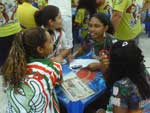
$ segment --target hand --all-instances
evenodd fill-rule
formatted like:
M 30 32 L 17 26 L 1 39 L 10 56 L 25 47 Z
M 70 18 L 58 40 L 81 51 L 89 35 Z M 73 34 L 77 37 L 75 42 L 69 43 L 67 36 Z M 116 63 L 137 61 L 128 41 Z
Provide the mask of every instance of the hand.
M 102 65 L 109 65 L 109 57 L 105 54 L 101 56 L 100 57 L 100 61 Z
M 75 57 L 75 55 L 74 54 L 70 54 L 68 57 L 68 62 L 70 63 Z
M 99 53 L 99 59 L 102 64 L 107 65 L 109 64 L 109 51 L 105 50 L 101 50 Z
M 64 61 L 63 57 L 59 56 L 55 56 L 57 57 L 52 57 L 51 60 L 52 62 L 63 63 L 63 59 Z
M 99 56 L 100 56 L 99 61 L 100 59 L 101 67 L 100 65 L 102 72 L 105 72 L 108 67 L 110 62 L 109 61 L 109 52 L 105 50 L 101 50 L 103 51 L 100 51 Z

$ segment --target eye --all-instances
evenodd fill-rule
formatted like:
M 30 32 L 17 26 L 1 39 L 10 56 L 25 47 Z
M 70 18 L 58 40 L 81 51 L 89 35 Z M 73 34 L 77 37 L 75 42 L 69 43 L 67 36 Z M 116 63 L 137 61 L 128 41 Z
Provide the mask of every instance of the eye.
M 97 27 L 101 27 L 103 26 L 99 24 L 95 24 L 95 27 L 99 28 Z

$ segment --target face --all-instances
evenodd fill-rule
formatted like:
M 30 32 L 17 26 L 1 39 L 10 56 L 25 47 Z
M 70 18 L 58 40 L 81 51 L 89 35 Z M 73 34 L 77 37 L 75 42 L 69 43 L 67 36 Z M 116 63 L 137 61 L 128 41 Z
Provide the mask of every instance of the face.
M 55 19 L 55 21 L 53 21 L 54 29 L 61 29 L 62 27 L 62 18 L 60 12 L 59 14 Z
M 92 39 L 97 40 L 101 39 L 104 35 L 104 33 L 107 29 L 107 26 L 104 26 L 103 23 L 99 22 L 101 21 L 95 17 L 93 17 L 90 19 L 89 26 L 89 32 L 91 36 Z
M 46 57 L 47 56 L 53 52 L 53 38 L 47 31 L 45 32 L 46 34 L 47 39 L 43 47 L 39 47 L 38 52 L 40 53 L 38 54 L 42 54 L 40 55 Z
M 134 13 L 136 11 L 136 7 L 134 6 L 132 6 L 131 9 L 131 13 Z

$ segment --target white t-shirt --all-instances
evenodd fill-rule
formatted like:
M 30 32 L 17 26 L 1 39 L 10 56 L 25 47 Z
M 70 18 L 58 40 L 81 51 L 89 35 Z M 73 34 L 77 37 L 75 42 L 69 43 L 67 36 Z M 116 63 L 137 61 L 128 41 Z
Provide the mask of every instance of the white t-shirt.
M 67 16 L 71 16 L 71 0 L 48 0 L 48 5 L 52 5 L 56 6 L 60 9 L 61 13 L 62 16 L 66 15 Z
M 48 56 L 48 58 L 56 56 L 63 50 L 66 49 L 71 49 L 72 48 L 72 44 L 69 43 L 71 42 L 67 39 L 64 31 L 59 32 L 55 30 L 54 33 L 55 35 L 53 40 L 54 40 L 55 49 L 53 53 Z

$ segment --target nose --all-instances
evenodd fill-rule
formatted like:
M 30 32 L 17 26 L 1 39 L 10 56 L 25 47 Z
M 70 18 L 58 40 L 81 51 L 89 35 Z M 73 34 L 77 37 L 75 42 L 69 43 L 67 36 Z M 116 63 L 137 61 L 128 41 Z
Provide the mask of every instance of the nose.
M 94 26 L 90 26 L 92 27 L 89 27 L 89 32 L 91 32 L 95 31 L 95 27 Z

